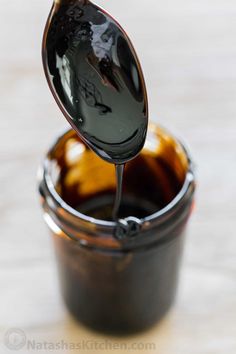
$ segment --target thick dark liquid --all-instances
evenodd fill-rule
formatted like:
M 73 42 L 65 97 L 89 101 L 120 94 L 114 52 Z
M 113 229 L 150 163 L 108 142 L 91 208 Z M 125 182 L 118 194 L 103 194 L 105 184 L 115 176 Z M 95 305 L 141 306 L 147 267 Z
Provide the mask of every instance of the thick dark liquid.
M 60 108 L 72 126 L 88 145 L 102 158 L 115 164 L 122 164 L 134 158 L 141 150 L 145 142 L 148 120 L 146 88 L 140 65 L 130 40 L 117 22 L 101 9 L 88 1 L 74 0 L 62 0 L 53 6 L 46 28 L 43 43 L 43 58 L 45 71 L 49 85 Z
M 121 206 L 122 194 L 123 177 L 124 173 L 124 169 L 125 165 L 123 164 L 121 165 L 117 165 L 115 166 L 116 172 L 116 177 L 117 187 L 115 201 L 113 209 L 113 220 L 117 220 L 118 218 L 119 210 Z
M 78 210 L 82 213 L 90 216 L 97 219 L 111 221 L 118 218 L 123 219 L 132 216 L 134 216 L 138 218 L 142 218 L 150 215 L 154 213 L 158 210 L 158 206 L 155 204 L 142 199 L 137 198 L 130 196 L 123 195 L 122 199 L 116 211 L 117 215 L 116 213 L 114 217 L 114 200 L 113 196 L 108 194 L 103 196 L 97 197 L 96 196 L 91 200 L 78 207 Z

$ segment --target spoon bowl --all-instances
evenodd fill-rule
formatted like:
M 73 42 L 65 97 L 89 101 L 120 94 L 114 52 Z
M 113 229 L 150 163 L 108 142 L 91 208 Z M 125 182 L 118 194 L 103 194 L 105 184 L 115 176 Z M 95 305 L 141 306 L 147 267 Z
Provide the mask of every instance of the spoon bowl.
M 101 8 L 89 1 L 83 0 L 56 0 L 53 5 L 45 28 L 42 51 L 44 68 L 49 86 L 58 105 L 66 118 L 78 134 L 93 151 L 106 161 L 116 164 L 123 164 L 134 158 L 141 150 L 145 141 L 148 123 L 148 109 L 146 87 L 140 64 L 132 44 L 125 32 L 117 22 Z

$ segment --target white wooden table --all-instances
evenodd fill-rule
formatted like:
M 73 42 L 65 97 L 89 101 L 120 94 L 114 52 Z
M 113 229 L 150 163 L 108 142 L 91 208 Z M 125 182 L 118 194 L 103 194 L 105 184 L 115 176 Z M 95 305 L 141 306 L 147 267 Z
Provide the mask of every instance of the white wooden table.
M 97 1 L 99 5 L 104 5 L 125 27 L 133 40 L 138 52 L 144 69 L 149 93 L 151 118 L 161 123 L 184 138 L 191 150 L 197 164 L 199 186 L 195 213 L 190 223 L 178 297 L 175 307 L 163 322 L 142 335 L 124 339 L 107 337 L 91 332 L 73 321 L 65 309 L 59 294 L 51 242 L 42 219 L 36 191 L 36 169 L 49 144 L 65 123 L 50 94 L 42 70 L 40 52 L 42 31 L 51 3 L 46 0 L 0 0 L 0 186 L 0 223 L 1 227 L 0 248 L 0 347 L 1 353 L 13 352 L 6 348 L 6 331 L 13 328 L 23 330 L 28 340 L 38 343 L 55 343 L 62 340 L 66 343 L 92 343 L 90 348 L 51 350 L 57 353 L 127 353 L 190 354 L 236 354 L 236 123 L 236 0 L 155 0 Z M 155 348 L 129 349 L 135 344 L 155 343 Z M 13 332 L 9 337 L 11 344 L 21 336 Z M 20 352 L 35 353 L 36 349 L 24 347 Z M 108 340 L 111 347 L 101 348 Z M 48 353 L 49 350 L 41 348 L 40 353 Z M 100 349 L 94 349 L 96 343 L 101 344 Z

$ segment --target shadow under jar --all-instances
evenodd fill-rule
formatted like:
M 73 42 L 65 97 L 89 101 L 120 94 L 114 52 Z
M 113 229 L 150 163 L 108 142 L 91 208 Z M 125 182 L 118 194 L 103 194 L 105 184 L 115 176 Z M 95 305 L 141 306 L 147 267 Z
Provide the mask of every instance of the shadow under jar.
M 96 330 L 119 334 L 126 334 L 146 329 L 161 319 L 172 305 L 176 292 L 184 239 L 185 226 L 192 209 L 195 184 L 191 160 L 183 145 L 164 129 L 151 123 L 144 149 L 138 157 L 127 164 L 125 169 L 122 201 L 119 224 L 111 221 L 111 215 L 116 186 L 114 166 L 100 159 L 82 142 L 73 130 L 68 131 L 58 139 L 46 156 L 40 175 L 39 187 L 45 219 L 52 233 L 54 242 L 63 297 L 70 312 L 81 322 Z

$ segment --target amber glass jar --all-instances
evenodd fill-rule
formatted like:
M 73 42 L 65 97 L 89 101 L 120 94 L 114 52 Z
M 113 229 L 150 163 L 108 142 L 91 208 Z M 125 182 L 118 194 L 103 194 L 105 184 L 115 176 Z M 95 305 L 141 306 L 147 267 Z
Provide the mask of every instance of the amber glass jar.
M 39 187 L 45 219 L 53 236 L 63 297 L 71 313 L 81 322 L 95 329 L 108 332 L 127 333 L 143 330 L 160 320 L 169 309 L 175 297 L 184 239 L 185 226 L 192 208 L 195 185 L 191 160 L 183 145 L 164 129 L 151 124 L 146 143 L 141 155 L 126 165 L 124 177 L 123 199 L 119 223 L 115 223 L 110 218 L 116 185 L 114 166 L 102 160 L 86 147 L 73 130 L 69 130 L 58 139 L 48 153 L 41 169 Z

